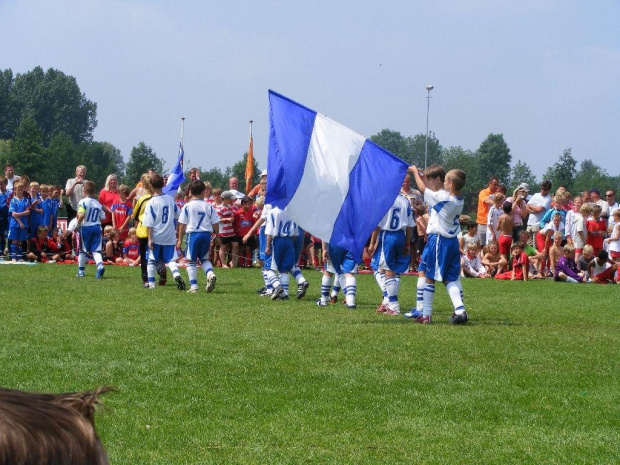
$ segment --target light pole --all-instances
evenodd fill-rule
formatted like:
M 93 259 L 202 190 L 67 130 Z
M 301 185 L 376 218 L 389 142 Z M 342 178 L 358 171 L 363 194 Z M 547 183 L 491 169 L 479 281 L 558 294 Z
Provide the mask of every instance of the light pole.
M 428 147 L 429 124 L 430 99 L 431 98 L 430 93 L 432 89 L 433 91 L 434 86 L 432 85 L 427 85 L 426 88 L 428 92 L 427 99 L 427 122 L 425 148 L 425 159 L 424 168 L 426 169 L 427 165 Z

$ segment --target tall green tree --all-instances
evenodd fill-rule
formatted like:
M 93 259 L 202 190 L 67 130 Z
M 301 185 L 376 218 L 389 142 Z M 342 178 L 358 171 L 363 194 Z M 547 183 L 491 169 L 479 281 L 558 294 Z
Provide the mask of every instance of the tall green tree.
M 562 185 L 566 187 L 567 190 L 572 192 L 574 179 L 577 172 L 576 169 L 577 162 L 571 153 L 572 149 L 567 147 L 559 158 L 557 162 L 552 166 L 548 168 L 544 175 L 544 178 L 552 181 L 553 190 Z
M 45 150 L 45 157 L 46 165 L 45 178 L 43 181 L 64 187 L 68 179 L 74 176 L 76 166 L 80 165 L 80 160 L 78 156 L 77 148 L 72 139 L 66 134 L 60 133 L 54 137 L 48 146 Z
M 461 193 L 464 200 L 464 213 L 475 211 L 477 204 L 477 197 L 482 185 L 487 183 L 477 177 L 478 170 L 476 168 L 477 159 L 474 153 L 461 147 L 450 147 L 442 151 L 443 166 L 447 170 L 456 169 L 460 169 L 465 172 L 467 177 L 466 184 Z
M 11 91 L 13 84 L 13 74 L 11 69 L 0 70 L 0 139 L 10 139 L 14 136 L 17 125 L 11 101 Z
M 201 174 L 201 178 L 204 182 L 208 181 L 211 185 L 213 189 L 218 187 L 226 190 L 228 187 L 228 178 L 225 173 L 220 168 L 215 167 L 210 170 L 205 171 L 201 168 L 200 170 Z
M 476 167 L 478 171 L 477 175 L 479 178 L 487 180 L 493 176 L 497 176 L 501 182 L 505 183 L 509 181 L 511 156 L 509 148 L 502 134 L 489 134 L 485 140 L 481 144 L 476 153 L 478 163 Z
M 418 134 L 413 137 L 404 137 L 400 132 L 384 129 L 370 138 L 373 142 L 385 149 L 396 155 L 408 164 L 412 164 L 424 168 L 426 143 L 426 134 Z M 427 165 L 438 164 L 442 164 L 442 148 L 434 133 L 430 133 L 428 140 L 428 148 Z
M 512 167 L 509 179 L 510 179 L 508 186 L 508 192 L 512 193 L 517 186 L 522 183 L 527 183 L 529 186 L 531 191 L 533 192 L 537 190 L 538 184 L 536 177 L 533 173 L 530 167 L 524 162 L 518 160 L 516 164 Z
M 153 169 L 159 173 L 163 172 L 164 161 L 158 157 L 151 147 L 146 145 L 144 142 L 140 142 L 137 146 L 133 147 L 126 168 L 126 172 L 124 180 L 124 184 L 135 185 L 140 179 L 141 175 L 149 169 Z
M 11 115 L 15 115 L 18 121 L 26 117 L 30 117 L 36 122 L 42 133 L 42 144 L 47 145 L 58 134 L 63 133 L 69 136 L 75 144 L 92 141 L 93 132 L 97 124 L 97 104 L 87 99 L 80 89 L 75 78 L 55 69 L 50 68 L 45 73 L 41 67 L 36 67 L 31 71 L 15 76 L 10 92 L 9 109 Z M 9 125 L 5 130 L 5 135 L 10 136 L 13 128 Z
M 80 153 L 78 158 L 82 161 L 78 164 L 82 164 L 87 167 L 87 179 L 95 182 L 97 188 L 100 189 L 104 187 L 105 180 L 109 174 L 116 174 L 119 179 L 123 178 L 125 171 L 125 164 L 119 149 L 110 143 L 106 142 L 94 142 L 87 144 L 81 144 L 78 149 Z
M 245 174 L 248 153 L 245 152 L 242 159 L 231 167 L 225 171 L 227 175 L 228 173 L 228 177 L 237 177 L 239 182 L 239 191 L 244 192 L 246 187 Z M 254 174 L 252 178 L 252 186 L 255 186 L 260 180 L 260 173 L 256 159 L 254 157 L 253 162 L 253 170 Z M 225 187 L 228 188 L 228 179 L 226 179 L 226 183 Z
M 594 188 L 598 188 L 601 192 L 606 189 L 610 188 L 613 184 L 613 178 L 610 177 L 605 170 L 597 165 L 592 160 L 586 159 L 580 165 L 580 169 L 577 171 L 573 181 L 571 193 L 575 194 Z
M 0 169 L 8 163 L 11 158 L 12 140 L 4 140 L 0 139 Z
M 31 180 L 41 181 L 46 171 L 46 164 L 42 142 L 42 133 L 35 121 L 29 117 L 25 117 L 20 123 L 13 141 L 9 163 L 13 165 L 17 174 L 27 174 Z

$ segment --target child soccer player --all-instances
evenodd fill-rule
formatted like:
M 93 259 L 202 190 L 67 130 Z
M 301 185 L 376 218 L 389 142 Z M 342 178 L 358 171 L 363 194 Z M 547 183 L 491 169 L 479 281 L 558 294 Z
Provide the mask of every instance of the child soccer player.
M 157 271 L 157 262 L 161 261 L 168 266 L 172 273 L 179 290 L 185 290 L 186 286 L 181 276 L 176 263 L 177 255 L 175 246 L 177 241 L 174 220 L 178 219 L 179 213 L 173 197 L 161 193 L 164 186 L 163 176 L 155 172 L 150 179 L 150 184 L 153 192 L 153 196 L 146 205 L 142 223 L 147 228 L 148 242 L 148 260 L 147 269 L 149 289 L 155 289 L 155 278 Z
M 604 235 L 606 232 L 606 224 L 605 220 L 601 218 L 601 213 L 602 209 L 600 205 L 596 204 L 592 204 L 592 216 L 586 221 L 587 234 L 587 238 L 586 242 L 594 248 L 594 255 L 598 255 L 598 252 L 603 249 L 604 241 Z
M 569 244 L 563 248 L 563 256 L 559 259 L 555 268 L 554 281 L 563 281 L 571 283 L 579 283 L 584 282 L 586 272 L 578 270 L 575 260 L 575 247 Z
M 91 181 L 85 181 L 83 188 L 84 198 L 78 202 L 77 209 L 77 228 L 81 229 L 80 234 L 80 249 L 78 257 L 78 272 L 77 277 L 85 277 L 85 267 L 87 259 L 86 254 L 91 253 L 97 266 L 96 278 L 100 279 L 104 276 L 105 269 L 103 265 L 102 250 L 102 237 L 101 222 L 105 217 L 105 213 L 102 206 L 96 198 L 95 184 Z
M 418 247 L 418 255 L 421 259 L 428 240 L 428 229 L 429 217 L 428 208 L 423 205 L 418 205 L 416 212 L 418 217 L 416 221 L 418 240 L 416 247 Z M 418 267 L 418 277 L 416 287 L 416 307 L 404 314 L 404 317 L 416 319 L 420 318 L 423 314 L 424 300 L 423 302 L 424 291 L 426 284 L 426 278 L 424 270 Z M 430 165 L 424 172 L 424 178 L 429 189 L 433 191 L 439 190 L 443 185 L 445 181 L 445 170 L 440 165 Z M 375 277 L 382 288 L 382 279 L 377 269 Z M 381 311 L 381 306 L 376 310 Z
M 30 207 L 31 212 L 28 219 L 29 231 L 29 238 L 33 238 L 37 237 L 38 226 L 43 224 L 44 209 L 42 207 L 42 202 L 39 183 L 35 182 L 31 182 L 29 187 L 30 193 Z
M 0 176 L 0 255 L 4 254 L 6 249 L 5 248 L 6 237 L 8 226 L 8 209 L 9 193 L 7 190 L 7 182 L 6 177 Z
M 256 221 L 255 214 L 255 210 L 253 207 L 253 201 L 251 197 L 247 196 L 241 199 L 241 208 L 234 212 L 234 229 L 236 232 L 238 237 L 245 238 L 246 234 L 249 232 Z M 240 267 L 250 267 L 252 263 L 252 252 L 256 247 L 256 240 L 254 235 L 249 235 L 246 241 L 242 240 L 240 248 Z
M 123 263 L 123 242 L 120 238 L 120 233 L 118 229 L 112 228 L 109 235 L 109 239 L 106 245 L 105 250 L 105 258 L 113 263 Z
M 384 294 L 383 302 L 379 308 L 379 312 L 391 316 L 400 314 L 400 307 L 398 296 L 400 285 L 400 275 L 408 270 L 412 229 L 414 224 L 412 208 L 406 197 L 399 194 L 371 236 L 369 251 L 373 255 L 371 267 L 379 271 L 380 275 L 384 275 L 384 279 L 381 287 Z
M 213 271 L 212 263 L 208 259 L 212 233 L 218 234 L 219 228 L 219 217 L 213 206 L 205 200 L 206 187 L 203 181 L 197 179 L 190 182 L 190 199 L 183 207 L 180 214 L 177 247 L 180 247 L 181 238 L 187 233 L 187 247 L 186 256 L 188 260 L 187 271 L 190 284 L 189 294 L 198 292 L 197 269 L 197 259 L 201 262 L 202 268 L 206 275 L 207 279 L 206 292 L 213 292 L 216 281 L 216 276 Z
M 424 179 L 415 166 L 409 167 L 415 178 L 419 190 L 424 193 L 424 200 L 431 207 L 429 221 L 427 229 L 428 241 L 422 256 L 420 270 L 424 271 L 426 283 L 423 296 L 423 315 L 416 320 L 422 324 L 430 324 L 433 308 L 433 301 L 435 289 L 435 281 L 443 281 L 454 306 L 454 312 L 451 318 L 452 324 L 464 324 L 469 320 L 462 299 L 462 289 L 460 281 L 460 254 L 457 236 L 460 231 L 459 218 L 462 212 L 464 203 L 460 193 L 466 182 L 466 174 L 461 170 L 451 170 L 445 175 L 444 189 L 440 189 L 435 192 L 430 188 L 433 184 Z
M 67 240 L 61 228 L 57 227 L 52 232 L 52 236 L 49 240 L 49 245 L 51 253 L 53 254 L 52 259 L 58 261 L 69 260 L 73 261 L 74 257 L 72 254 L 72 250 L 71 245 Z
M 487 230 L 486 243 L 493 241 L 498 241 L 499 235 L 498 229 L 499 221 L 500 216 L 503 214 L 503 206 L 505 198 L 503 194 L 499 193 L 495 193 L 493 200 L 494 205 L 490 207 L 487 217 Z
M 347 308 L 352 309 L 356 309 L 356 276 L 358 267 L 351 253 L 338 246 L 322 242 L 323 257 L 325 266 L 321 284 L 321 297 L 316 301 L 316 305 L 324 307 L 329 305 L 330 299 L 330 292 L 334 278 L 339 279 L 341 276 L 344 281 L 344 286 L 345 300 Z
M 216 206 L 216 210 L 220 219 L 220 243 L 219 257 L 223 268 L 233 267 L 237 267 L 238 262 L 239 246 L 238 239 L 234 230 L 234 223 L 235 215 L 232 207 L 236 198 L 232 192 L 228 191 L 224 191 L 221 195 L 222 205 Z M 231 255 L 231 259 L 229 263 L 227 257 L 229 250 Z
M 519 241 L 512 245 L 511 249 L 513 258 L 512 261 L 512 271 L 507 271 L 503 273 L 499 273 L 495 275 L 495 279 L 527 281 L 529 274 L 529 259 L 524 251 L 524 244 Z
M 41 199 L 41 207 L 43 211 L 42 216 L 41 224 L 48 228 L 48 233 L 52 234 L 51 233 L 53 226 L 53 206 L 52 201 L 50 197 L 50 185 L 40 185 Z
M 133 210 L 133 202 L 127 199 L 130 194 L 130 190 L 129 187 L 125 185 L 121 185 L 118 189 L 119 197 L 120 200 L 111 206 L 113 227 L 119 231 L 120 235 L 120 239 L 124 241 L 128 236 L 128 227 L 132 218 Z
M 265 230 L 266 238 L 265 255 L 267 256 L 266 263 L 269 262 L 268 277 L 273 290 L 271 297 L 272 300 L 280 299 L 284 300 L 288 300 L 289 274 L 295 264 L 295 253 L 293 241 L 298 234 L 298 230 L 297 226 L 288 216 L 286 212 L 274 206 L 269 212 L 267 217 Z M 280 279 L 276 276 L 276 271 L 280 272 Z
M 485 268 L 479 256 L 478 252 L 478 248 L 477 244 L 473 243 L 469 243 L 466 247 L 466 253 L 463 259 L 463 270 L 465 277 L 476 278 L 486 278 L 490 277 L 487 273 Z
M 28 216 L 30 215 L 29 200 L 24 195 L 24 183 L 18 182 L 14 187 L 14 195 L 10 202 L 9 209 L 9 228 L 8 239 L 10 242 L 10 257 L 12 261 L 22 260 L 22 255 L 23 251 L 22 244 L 27 241 L 28 229 Z
M 47 234 L 48 232 L 47 227 L 41 224 L 37 229 L 35 237 L 30 238 L 29 243 L 29 248 L 26 257 L 29 261 L 46 262 L 48 261 L 48 257 L 49 247 Z
M 591 281 L 596 283 L 603 284 L 614 283 L 614 275 L 618 268 L 619 263 L 615 263 L 609 260 L 608 252 L 604 250 L 600 250 L 597 255 L 588 265 L 588 272 L 591 277 Z

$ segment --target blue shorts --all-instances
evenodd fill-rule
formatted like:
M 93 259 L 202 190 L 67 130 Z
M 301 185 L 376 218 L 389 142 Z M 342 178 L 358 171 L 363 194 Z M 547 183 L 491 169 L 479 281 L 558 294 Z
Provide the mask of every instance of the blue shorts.
M 186 241 L 187 245 L 186 258 L 191 261 L 199 260 L 204 261 L 208 257 L 208 253 L 210 248 L 211 236 L 211 232 L 192 232 L 186 234 Z
M 102 231 L 100 225 L 96 225 L 92 226 L 81 226 L 81 251 L 88 253 L 101 252 L 102 246 Z
M 379 232 L 377 248 L 372 258 L 371 264 L 371 268 L 376 271 L 381 269 L 388 270 L 398 273 L 404 273 L 408 270 L 410 257 L 404 253 L 404 248 L 406 244 L 406 235 L 404 231 L 383 231 Z
M 460 261 L 461 257 L 457 238 L 447 238 L 434 234 L 430 234 L 422 255 L 419 268 L 419 271 L 425 272 L 427 277 L 436 281 L 449 282 L 457 281 L 460 276 Z
M 153 249 L 149 250 L 148 255 L 148 260 L 152 260 L 156 262 L 161 262 L 168 263 L 177 259 L 178 258 L 175 245 L 164 245 L 154 244 Z
M 334 272 L 338 274 L 348 273 L 353 274 L 357 273 L 357 265 L 351 253 L 340 247 L 335 245 L 329 244 L 328 248 L 329 260 L 327 271 L 330 272 Z
M 289 237 L 274 237 L 272 241 L 272 248 L 270 269 L 274 271 L 285 272 L 290 272 L 295 264 L 295 256 L 293 240 Z
M 27 228 L 20 228 L 10 227 L 9 230 L 8 235 L 8 239 L 12 241 L 25 241 L 28 239 L 28 235 Z

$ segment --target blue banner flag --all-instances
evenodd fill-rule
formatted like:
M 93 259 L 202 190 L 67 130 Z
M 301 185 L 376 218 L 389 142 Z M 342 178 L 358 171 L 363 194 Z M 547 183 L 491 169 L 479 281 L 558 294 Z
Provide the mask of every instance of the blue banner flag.
M 183 142 L 181 139 L 180 144 L 179 153 L 177 163 L 172 171 L 169 176 L 166 184 L 162 190 L 163 193 L 171 195 L 174 197 L 179 187 L 185 180 L 184 169 L 183 170 L 184 162 L 184 153 Z
M 396 199 L 409 166 L 397 157 L 364 137 L 334 121 L 277 93 L 269 90 L 270 112 L 270 132 L 267 169 L 269 173 L 267 187 L 266 202 L 286 210 L 293 221 L 316 237 L 341 247 L 352 253 L 357 262 L 361 262 L 364 247 L 371 234 Z

